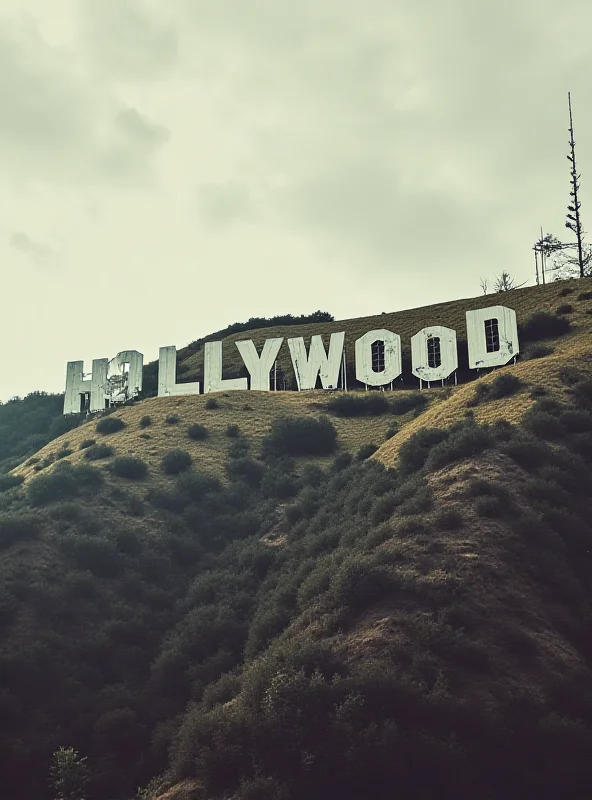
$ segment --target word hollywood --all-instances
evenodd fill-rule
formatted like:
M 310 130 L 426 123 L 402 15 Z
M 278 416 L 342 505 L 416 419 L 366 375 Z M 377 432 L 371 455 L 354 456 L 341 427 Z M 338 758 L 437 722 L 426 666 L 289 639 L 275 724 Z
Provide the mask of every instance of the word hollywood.
M 143 355 L 136 350 L 120 352 L 113 360 L 93 359 L 91 376 L 83 375 L 83 361 L 68 362 L 67 367 L 64 414 L 98 411 L 135 398 L 142 390 Z M 502 366 L 515 358 L 519 352 L 516 312 L 503 306 L 494 306 L 466 312 L 466 322 L 469 368 L 480 369 Z M 204 393 L 233 390 L 270 390 L 270 375 L 284 340 L 280 337 L 266 340 L 259 355 L 252 339 L 235 342 L 250 378 L 222 379 L 222 341 L 205 343 L 203 389 Z M 289 338 L 287 342 L 299 391 L 314 389 L 319 378 L 323 389 L 346 388 L 345 332 L 331 333 L 328 354 L 320 335 L 312 336 L 308 353 L 303 337 Z M 384 387 L 402 375 L 402 351 L 400 335 L 387 330 L 371 330 L 355 341 L 355 379 L 368 387 Z M 411 338 L 412 372 L 421 382 L 443 381 L 455 373 L 458 367 L 456 331 L 442 326 L 431 326 L 421 330 Z M 200 394 L 202 389 L 200 382 L 176 383 L 176 347 L 168 346 L 159 349 L 158 382 L 158 396 L 176 396 Z

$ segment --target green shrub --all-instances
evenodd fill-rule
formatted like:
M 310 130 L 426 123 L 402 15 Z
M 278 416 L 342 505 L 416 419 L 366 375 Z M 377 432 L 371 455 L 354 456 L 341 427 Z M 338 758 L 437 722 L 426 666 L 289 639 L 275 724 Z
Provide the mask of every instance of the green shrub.
M 234 480 L 239 480 L 254 488 L 259 487 L 262 481 L 265 470 L 264 465 L 248 457 L 244 457 L 230 460 L 227 464 L 227 472 L 230 478 Z
M 68 448 L 64 448 L 56 453 L 56 460 L 60 460 L 69 456 L 72 455 L 73 451 L 72 450 Z
M 190 502 L 190 498 L 178 491 L 169 489 L 153 488 L 146 493 L 146 500 L 150 503 L 158 508 L 174 513 L 182 513 Z
M 216 398 L 208 398 L 205 403 L 205 406 L 204 406 L 206 410 L 213 410 L 219 408 L 219 404 Z
M 433 429 L 421 429 L 402 444 L 399 453 L 399 469 L 402 474 L 409 475 L 422 469 L 423 468 L 430 453 L 433 448 L 448 438 L 450 432 L 435 428 Z
M 216 477 L 207 473 L 197 472 L 186 472 L 181 474 L 177 481 L 178 490 L 189 497 L 194 502 L 201 501 L 206 495 L 219 492 L 221 491 L 222 487 L 220 480 Z
M 549 462 L 549 452 L 548 447 L 534 438 L 530 437 L 520 437 L 508 443 L 504 449 L 505 453 L 519 465 L 528 471 L 535 470 L 540 466 Z
M 150 416 L 147 415 L 143 415 L 139 422 L 139 427 L 143 429 L 151 425 L 151 420 Z
M 111 472 L 120 477 L 131 479 L 142 479 L 147 475 L 148 467 L 146 463 L 141 458 L 124 456 L 120 457 L 114 459 L 110 466 Z
M 568 295 L 573 293 L 575 289 L 568 287 L 563 287 L 560 292 L 559 295 L 562 297 L 568 296 Z
M 13 544 L 19 541 L 35 538 L 40 534 L 40 528 L 38 520 L 33 515 L 8 515 L 0 514 L 0 550 L 8 548 Z
M 531 399 L 537 399 L 546 396 L 548 392 L 547 388 L 543 386 L 535 386 L 531 391 L 529 395 Z
M 411 411 L 415 411 L 419 413 L 424 410 L 428 403 L 428 397 L 422 392 L 410 392 L 398 397 L 393 398 L 389 404 L 391 414 L 399 416 L 403 415 Z
M 174 425 L 179 423 L 180 419 L 177 415 L 168 415 L 165 419 L 165 423 L 170 425 Z
M 238 424 L 231 424 L 227 426 L 226 432 L 226 436 L 230 438 L 237 438 L 240 434 L 240 430 Z
M 360 447 L 356 455 L 356 460 L 361 462 L 366 460 L 378 450 L 378 446 L 372 443 L 368 443 Z
M 567 386 L 573 386 L 579 382 L 585 377 L 579 368 L 571 365 L 561 366 L 558 372 L 558 377 L 563 384 Z
M 181 449 L 175 449 L 166 453 L 161 460 L 161 466 L 164 473 L 170 475 L 175 475 L 190 468 L 192 461 L 190 454 L 186 451 Z
M 571 502 L 570 493 L 563 488 L 555 481 L 544 480 L 538 477 L 528 479 L 524 487 L 525 494 L 530 498 L 559 507 L 569 507 Z
M 263 495 L 267 497 L 274 497 L 280 499 L 287 499 L 295 496 L 299 490 L 299 483 L 296 477 L 292 474 L 287 473 L 281 470 L 272 468 L 266 471 L 261 481 L 260 486 Z
M 5 492 L 20 485 L 24 482 L 24 476 L 20 475 L 4 474 L 0 474 L 0 493 Z
M 493 440 L 491 434 L 486 428 L 470 423 L 451 431 L 446 439 L 433 447 L 426 460 L 426 468 L 430 471 L 438 470 L 457 461 L 480 454 L 493 445 Z
M 565 434 L 565 429 L 557 417 L 553 414 L 535 409 L 531 409 L 524 415 L 523 422 L 524 427 L 538 437 L 546 440 L 561 439 Z
M 92 461 L 110 457 L 114 452 L 113 448 L 105 444 L 97 444 L 89 446 L 86 450 L 84 458 Z
M 553 315 L 547 312 L 534 312 L 523 325 L 519 327 L 519 336 L 523 343 L 558 337 L 567 333 L 571 330 L 571 325 L 568 319 L 564 317 Z
M 188 427 L 187 432 L 190 439 L 198 441 L 201 440 L 205 440 L 208 436 L 208 430 L 203 424 L 195 423 Z
M 390 425 L 385 434 L 385 440 L 388 440 L 394 436 L 398 432 L 398 428 L 395 426 Z
M 444 531 L 453 531 L 462 528 L 464 522 L 462 514 L 457 509 L 451 509 L 440 512 L 435 519 L 435 526 L 437 530 Z
M 115 543 L 102 536 L 92 536 L 85 534 L 77 533 L 76 535 L 63 539 L 60 544 L 69 557 L 81 568 L 89 571 L 98 577 L 105 578 L 110 578 L 120 574 L 122 567 L 121 557 Z
M 583 409 L 592 410 L 592 379 L 589 379 L 582 381 L 573 386 L 571 393 L 577 406 Z
M 555 309 L 555 314 L 559 316 L 568 314 L 572 313 L 574 309 L 572 304 L 562 304 Z
M 577 299 L 579 301 L 588 300 L 592 299 L 592 291 L 586 291 L 588 292 L 583 292 L 578 294 Z
M 552 354 L 554 351 L 552 347 L 544 344 L 536 344 L 527 350 L 526 357 L 532 359 L 536 359 L 545 357 Z
M 345 417 L 377 416 L 389 412 L 389 403 L 384 392 L 355 392 L 335 395 L 324 405 L 326 409 L 337 416 Z
M 233 441 L 229 446 L 227 454 L 229 458 L 241 458 L 246 456 L 250 448 L 250 442 L 245 438 L 241 438 Z
M 348 468 L 351 464 L 353 460 L 353 456 L 349 452 L 344 452 L 337 455 L 333 461 L 331 465 L 331 472 L 335 473 L 340 472 Z
M 34 478 L 28 485 L 27 492 L 30 503 L 34 506 L 42 505 L 62 499 L 74 497 L 86 489 L 96 489 L 103 483 L 103 476 L 99 471 L 89 466 L 81 465 L 74 467 L 67 462 L 62 462 L 59 466 L 63 465 L 64 469 L 55 468 L 51 473 Z
M 583 433 L 592 431 L 592 413 L 581 410 L 566 410 L 561 413 L 559 417 L 559 421 L 565 430 L 571 433 Z
M 518 377 L 510 373 L 506 373 L 504 372 L 495 378 L 489 385 L 489 396 L 491 400 L 499 399 L 513 395 L 522 387 L 522 383 Z
M 139 438 L 146 440 L 148 440 L 152 438 L 150 434 L 146 433 L 143 433 L 139 435 Z
M 508 507 L 504 501 L 498 496 L 481 496 L 476 499 L 474 507 L 477 515 L 483 518 L 487 518 L 496 519 L 501 518 L 508 513 Z
M 105 434 L 109 434 L 117 432 L 121 430 L 126 426 L 122 419 L 112 416 L 107 416 L 100 419 L 96 424 L 95 429 L 98 433 Z
M 328 418 L 323 417 L 317 419 L 309 418 L 284 418 L 276 420 L 272 423 L 269 435 L 263 440 L 262 455 L 267 456 L 273 456 L 290 455 L 294 456 L 307 455 L 328 455 L 334 452 L 337 446 L 337 432 L 334 426 Z
M 79 448 L 81 450 L 86 449 L 96 444 L 96 440 L 94 439 L 85 439 L 80 443 Z
M 521 381 L 513 374 L 504 372 L 499 375 L 490 383 L 480 383 L 477 385 L 474 397 L 467 405 L 474 406 L 485 400 L 497 400 L 515 394 L 523 385 Z

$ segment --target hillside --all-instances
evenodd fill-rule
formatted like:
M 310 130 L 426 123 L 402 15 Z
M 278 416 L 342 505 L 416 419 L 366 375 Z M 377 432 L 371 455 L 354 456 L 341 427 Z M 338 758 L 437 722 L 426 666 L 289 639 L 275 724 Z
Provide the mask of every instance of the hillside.
M 0 759 L 3 793 L 14 800 L 52 797 L 46 783 L 51 754 L 63 744 L 89 757 L 89 800 L 127 800 L 149 798 L 172 800 L 298 800 L 305 798 L 431 798 L 583 798 L 592 777 L 589 754 L 592 743 L 592 346 L 592 280 L 568 282 L 360 320 L 248 332 L 257 344 L 269 337 L 346 330 L 350 337 L 381 326 L 400 332 L 404 345 L 424 325 L 441 323 L 464 335 L 464 312 L 499 300 L 516 309 L 523 336 L 519 362 L 469 382 L 426 391 L 363 392 L 348 409 L 341 393 L 248 392 L 142 400 L 65 432 L 0 480 Z M 200 350 L 179 353 L 184 380 L 198 377 Z M 225 344 L 226 378 L 239 367 Z M 530 320 L 539 311 L 551 312 L 536 328 Z

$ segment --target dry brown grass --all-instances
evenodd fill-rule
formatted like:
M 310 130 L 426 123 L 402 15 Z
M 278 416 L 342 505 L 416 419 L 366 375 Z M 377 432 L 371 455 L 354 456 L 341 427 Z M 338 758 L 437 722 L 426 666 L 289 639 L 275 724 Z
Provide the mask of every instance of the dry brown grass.
M 568 316 L 576 319 L 588 332 L 592 331 L 592 317 L 584 314 L 585 309 L 592 308 L 592 301 L 576 301 L 577 295 L 592 288 L 592 279 L 556 282 L 545 286 L 518 289 L 504 294 L 481 296 L 373 316 L 324 323 L 296 326 L 282 326 L 243 332 L 226 337 L 223 341 L 223 362 L 227 375 L 245 374 L 242 360 L 234 342 L 251 338 L 259 349 L 266 339 L 276 337 L 303 337 L 308 345 L 312 335 L 328 334 L 322 338 L 327 348 L 331 332 L 346 331 L 346 356 L 350 369 L 354 366 L 354 340 L 372 329 L 386 328 L 400 334 L 402 341 L 403 351 L 409 354 L 411 337 L 426 326 L 440 324 L 456 330 L 459 341 L 466 339 L 466 311 L 482 308 L 492 305 L 506 305 L 516 311 L 518 323 L 523 323 L 534 311 L 547 311 L 553 313 L 558 306 L 567 302 L 574 306 L 574 313 Z M 186 370 L 183 375 L 184 380 L 197 380 L 203 375 L 203 350 L 196 352 L 184 347 L 178 354 L 178 361 Z M 288 348 L 284 341 L 277 360 L 287 376 L 292 376 L 293 372 Z M 573 294 L 562 298 L 560 293 L 566 286 L 574 289 Z
M 475 421 L 482 424 L 505 420 L 515 424 L 519 423 L 523 415 L 536 401 L 529 396 L 534 386 L 545 386 L 549 396 L 561 399 L 566 397 L 566 388 L 559 379 L 559 372 L 562 367 L 581 364 L 582 355 L 567 355 L 580 347 L 571 351 L 566 347 L 566 355 L 553 355 L 537 360 L 521 362 L 503 369 L 523 381 L 524 387 L 514 395 L 497 400 L 485 401 L 470 409 L 473 413 Z M 401 445 L 422 428 L 442 428 L 449 427 L 463 418 L 469 409 L 467 403 L 475 393 L 475 383 L 469 383 L 456 389 L 450 398 L 439 403 L 434 403 L 426 413 L 415 419 L 408 422 L 395 436 L 386 442 L 382 446 L 372 457 L 389 467 L 395 466 Z M 499 373 L 494 372 L 480 378 L 484 384 L 491 384 Z M 590 346 L 585 355 L 590 355 Z
M 91 421 L 51 442 L 35 455 L 41 459 L 60 451 L 66 445 L 75 452 L 68 459 L 74 464 L 84 459 L 84 452 L 77 449 L 84 439 L 103 441 L 114 447 L 116 456 L 135 456 L 149 463 L 149 477 L 142 485 L 159 484 L 167 480 L 161 473 L 159 462 L 164 452 L 174 448 L 185 449 L 192 455 L 194 467 L 224 478 L 228 447 L 232 440 L 225 435 L 228 424 L 237 424 L 250 444 L 249 454 L 255 456 L 274 419 L 287 416 L 318 416 L 324 412 L 317 406 L 329 396 L 323 390 L 306 392 L 234 392 L 171 398 L 152 398 L 114 413 L 127 424 L 122 431 L 104 436 L 95 432 L 96 421 Z M 520 323 L 535 311 L 552 310 L 566 300 L 559 295 L 566 282 L 540 287 L 516 290 L 506 295 L 489 295 L 371 317 L 301 326 L 272 328 L 233 335 L 224 340 L 226 374 L 238 373 L 241 363 L 239 352 L 230 346 L 237 340 L 251 337 L 258 346 L 273 336 L 303 336 L 308 343 L 312 334 L 345 330 L 348 361 L 352 363 L 355 338 L 374 328 L 385 327 L 401 334 L 404 350 L 408 350 L 410 337 L 426 325 L 440 323 L 456 329 L 460 340 L 465 334 L 465 311 L 499 303 L 515 309 Z M 390 466 L 395 465 L 399 446 L 420 428 L 448 426 L 464 416 L 467 400 L 474 394 L 474 382 L 451 389 L 427 389 L 430 404 L 427 411 L 415 419 L 411 413 L 401 417 L 382 416 L 358 418 L 331 418 L 338 432 L 340 449 L 354 454 L 364 444 L 376 444 L 380 448 L 373 457 Z M 592 285 L 592 280 L 573 281 L 574 294 L 567 298 L 574 306 L 574 313 L 570 315 L 574 328 L 573 332 L 553 342 L 554 352 L 550 357 L 520 362 L 508 368 L 529 386 L 545 384 L 551 393 L 565 392 L 557 377 L 560 367 L 591 356 L 592 315 L 584 313 L 592 307 L 592 302 L 571 300 Z M 516 423 L 532 403 L 528 388 L 514 396 L 478 406 L 473 410 L 478 422 L 491 422 L 502 417 Z M 179 351 L 179 363 L 189 367 L 183 377 L 193 380 L 201 374 L 204 353 L 186 350 Z M 209 437 L 203 441 L 190 440 L 186 430 L 191 423 L 200 423 L 208 427 Z M 25 463 L 13 471 L 29 480 L 39 473 Z M 290 374 L 288 349 L 284 345 L 279 360 Z M 206 399 L 215 396 L 221 406 L 213 411 L 205 409 Z M 385 443 L 386 432 L 392 424 L 399 426 L 399 433 Z M 144 430 L 139 427 L 139 420 L 146 415 L 151 417 L 152 425 Z M 177 415 L 181 421 L 175 425 L 164 423 L 167 415 Z M 496 378 L 494 373 L 481 379 L 486 383 Z M 323 466 L 329 458 L 312 459 Z M 140 438 L 147 433 L 150 439 Z
M 160 472 L 160 460 L 164 452 L 178 448 L 187 450 L 192 457 L 194 468 L 224 477 L 228 446 L 235 440 L 226 436 L 228 424 L 237 424 L 243 437 L 248 439 L 250 446 L 249 455 L 257 456 L 262 441 L 274 420 L 286 416 L 306 416 L 319 417 L 325 412 L 316 405 L 327 400 L 325 391 L 309 392 L 238 392 L 171 398 L 152 398 L 133 406 L 122 408 L 113 415 L 123 420 L 127 427 L 115 433 L 106 435 L 95 432 L 96 420 L 90 421 L 58 438 L 40 450 L 35 456 L 41 459 L 58 452 L 67 444 L 75 452 L 67 459 L 73 463 L 85 462 L 84 451 L 79 450 L 80 443 L 86 439 L 96 439 L 113 447 L 115 456 L 131 456 L 143 459 L 149 466 L 149 477 L 142 485 L 163 483 L 169 480 Z M 361 445 L 369 443 L 381 444 L 385 439 L 386 432 L 395 419 L 388 414 L 372 418 L 331 418 L 337 429 L 341 450 L 355 453 Z M 209 436 L 203 441 L 192 441 L 187 434 L 187 427 L 194 423 L 202 423 L 208 430 Z M 26 463 L 13 470 L 17 474 L 25 475 L 25 482 L 40 473 Z M 217 397 L 219 408 L 207 411 L 205 404 L 210 397 Z M 149 415 L 153 423 L 143 430 L 139 427 L 140 418 Z M 180 421 L 172 425 L 165 422 L 168 415 L 178 416 Z M 323 465 L 330 462 L 332 457 L 309 459 Z M 442 393 L 435 391 L 431 400 L 435 403 Z M 106 459 L 91 463 L 98 465 L 106 463 Z M 147 433 L 151 439 L 140 438 Z

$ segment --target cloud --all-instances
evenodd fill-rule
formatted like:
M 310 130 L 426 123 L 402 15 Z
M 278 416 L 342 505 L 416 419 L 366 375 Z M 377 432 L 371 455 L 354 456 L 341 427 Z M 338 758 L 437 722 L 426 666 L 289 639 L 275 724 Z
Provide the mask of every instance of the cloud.
M 167 73 L 176 65 L 178 57 L 178 33 L 163 3 L 151 0 L 77 0 L 76 7 L 79 41 L 94 69 L 103 76 L 120 80 L 151 81 Z
M 199 185 L 197 191 L 197 199 L 200 216 L 205 225 L 215 229 L 224 228 L 236 222 L 252 221 L 256 212 L 256 205 L 252 192 L 248 186 L 238 181 L 228 181 L 217 183 L 204 183 Z
M 0 172 L 17 187 L 45 184 L 60 186 L 90 187 L 94 186 L 143 187 L 152 185 L 155 179 L 153 156 L 168 139 L 166 129 L 150 120 L 136 109 L 130 108 L 113 94 L 107 86 L 96 80 L 89 80 L 81 54 L 73 48 L 51 46 L 44 40 L 36 23 L 30 16 L 23 15 L 18 19 L 5 19 L 0 22 Z
M 433 0 L 370 0 L 362 6 L 349 0 L 304 1 L 296 4 L 259 0 L 234 7 L 231 15 L 224 4 L 190 0 L 183 6 L 192 25 L 196 66 L 220 94 L 220 128 L 234 127 L 242 133 L 241 159 L 234 167 L 237 181 L 258 187 L 265 225 L 310 239 L 354 270 L 407 271 L 412 265 L 426 274 L 438 273 L 446 262 L 460 284 L 479 262 L 502 263 L 521 246 L 530 271 L 530 249 L 546 210 L 538 199 L 555 187 L 557 211 L 566 205 L 567 89 L 581 98 L 577 107 L 580 130 L 592 122 L 592 114 L 584 102 L 592 59 L 585 21 L 591 19 L 587 4 L 579 0 L 559 10 L 551 0 L 518 4 L 505 0 L 485 8 L 468 0 L 438 3 Z M 283 174 L 281 185 L 271 178 Z
M 10 246 L 25 256 L 34 266 L 46 269 L 52 269 L 56 267 L 58 262 L 58 254 L 49 246 L 33 239 L 26 233 L 20 231 L 12 234 L 9 241 Z

